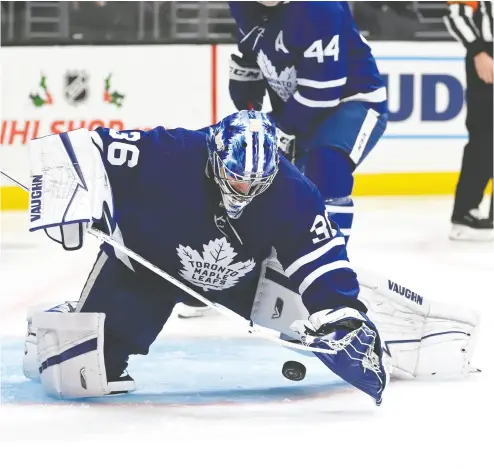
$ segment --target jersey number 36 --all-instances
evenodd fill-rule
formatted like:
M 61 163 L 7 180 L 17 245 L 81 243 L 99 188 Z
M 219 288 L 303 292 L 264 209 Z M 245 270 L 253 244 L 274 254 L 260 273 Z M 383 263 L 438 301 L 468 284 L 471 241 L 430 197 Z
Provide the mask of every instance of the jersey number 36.
M 131 168 L 137 165 L 139 157 L 139 149 L 137 146 L 127 142 L 134 142 L 139 140 L 141 136 L 140 132 L 134 131 L 118 131 L 111 129 L 108 134 L 115 140 L 125 140 L 126 142 L 120 141 L 113 141 L 108 147 L 107 159 L 113 165 L 120 166 L 126 163 Z
M 337 231 L 332 225 L 326 213 L 325 216 L 318 214 L 315 218 L 312 226 L 310 230 L 315 236 L 312 240 L 313 243 L 316 244 L 325 240 L 332 238 L 337 235 Z

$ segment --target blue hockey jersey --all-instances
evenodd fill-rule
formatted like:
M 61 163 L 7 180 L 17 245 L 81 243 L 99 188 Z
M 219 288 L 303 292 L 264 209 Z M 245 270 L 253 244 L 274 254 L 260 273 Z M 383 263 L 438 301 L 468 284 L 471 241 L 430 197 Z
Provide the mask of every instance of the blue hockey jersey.
M 247 62 L 258 66 L 266 80 L 276 122 L 286 133 L 305 136 L 334 111 L 338 104 L 349 101 L 367 101 L 379 113 L 387 112 L 385 86 L 369 47 L 356 26 L 347 2 L 326 1 L 320 2 L 305 1 L 283 2 L 274 7 L 267 7 L 256 2 L 235 2 L 229 2 L 231 13 L 237 24 L 239 31 L 238 48 Z
M 112 190 L 111 230 L 126 246 L 208 298 L 237 311 L 240 303 L 251 307 L 262 262 L 275 247 L 280 261 L 310 312 L 345 305 L 354 305 L 359 291 L 356 275 L 348 262 L 344 239 L 336 227 L 329 224 L 323 201 L 316 187 L 285 159 L 281 158 L 279 171 L 270 187 L 252 200 L 238 220 L 229 219 L 222 205 L 219 187 L 208 173 L 208 152 L 205 132 L 180 129 L 169 130 L 159 127 L 149 131 L 116 131 L 101 127 L 91 133 L 93 142 L 99 149 Z M 129 259 L 120 258 L 139 275 L 154 275 Z M 103 247 L 110 256 L 117 255 L 110 246 Z M 170 285 L 163 279 L 163 290 Z

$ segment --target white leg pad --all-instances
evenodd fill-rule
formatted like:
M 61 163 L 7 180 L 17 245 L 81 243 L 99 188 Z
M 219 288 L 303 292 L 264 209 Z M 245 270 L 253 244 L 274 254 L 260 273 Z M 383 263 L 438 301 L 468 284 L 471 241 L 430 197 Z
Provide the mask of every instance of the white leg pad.
M 62 398 L 100 397 L 109 394 L 114 391 L 107 382 L 103 350 L 104 342 L 104 331 L 105 313 L 72 313 L 68 314 L 42 311 L 34 313 L 31 326 L 37 330 L 37 356 L 41 382 L 46 394 L 53 397 Z
M 450 378 L 461 377 L 475 370 L 469 363 L 473 352 L 479 318 L 478 312 L 428 300 L 414 291 L 390 279 L 362 270 L 357 270 L 361 291 L 359 298 L 367 305 L 369 318 L 374 321 L 381 335 L 385 351 L 390 355 L 393 368 L 393 377 L 429 377 Z
M 37 330 L 32 323 L 32 319 L 35 313 L 44 311 L 62 313 L 67 313 L 75 311 L 77 303 L 76 301 L 68 301 L 55 306 L 51 303 L 47 304 L 41 304 L 30 308 L 27 312 L 27 332 L 25 342 L 23 361 L 23 371 L 26 378 L 40 382 L 40 377 L 38 359 L 38 349 Z

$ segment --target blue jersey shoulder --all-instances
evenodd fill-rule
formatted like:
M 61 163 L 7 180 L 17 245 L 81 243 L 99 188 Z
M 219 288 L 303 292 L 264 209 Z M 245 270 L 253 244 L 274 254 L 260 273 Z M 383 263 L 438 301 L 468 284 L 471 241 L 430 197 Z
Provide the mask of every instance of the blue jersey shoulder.
M 268 190 L 272 193 L 272 197 L 275 206 L 270 208 L 271 212 L 278 215 L 280 224 L 288 223 L 290 225 L 305 222 L 313 216 L 313 214 L 321 210 L 324 212 L 324 202 L 317 187 L 294 166 L 281 156 L 279 167 L 279 171 L 273 182 L 272 187 Z
M 259 25 L 265 12 L 266 7 L 256 2 L 250 2 L 230 1 L 228 3 L 230 12 L 238 27 L 241 31 L 241 35 L 245 35 L 253 28 Z
M 287 46 L 296 50 L 300 48 L 304 50 L 318 39 L 326 40 L 337 34 L 342 35 L 342 40 L 353 33 L 353 18 L 346 2 L 291 2 L 285 6 L 286 11 L 283 17 L 283 22 L 284 34 L 286 34 Z
M 203 171 L 207 160 L 207 154 L 206 133 L 181 128 L 173 129 L 166 129 L 161 126 L 148 131 L 138 130 L 132 130 L 118 131 L 106 128 L 99 128 L 91 133 L 94 144 L 98 147 L 116 199 L 124 199 L 131 190 L 133 194 L 146 196 L 149 191 L 154 191 L 156 187 L 172 188 L 180 177 L 186 178 L 188 173 Z
M 135 147 L 142 148 L 151 147 L 155 149 L 159 149 L 167 153 L 179 152 L 191 146 L 195 146 L 205 144 L 206 132 L 199 130 L 200 131 L 188 130 L 183 128 L 167 129 L 161 126 L 148 130 L 124 130 L 120 131 L 108 128 L 99 127 L 95 131 L 102 140 L 103 145 L 109 145 L 114 142 L 120 142 L 134 145 Z
M 207 152 L 206 137 L 206 132 L 189 130 L 183 128 L 169 129 L 160 126 L 150 130 L 129 130 L 119 131 L 107 128 L 98 128 L 92 133 L 93 141 L 102 153 L 103 160 L 106 167 L 117 166 L 132 167 L 146 165 L 164 166 L 170 163 L 171 159 L 183 159 L 187 156 Z
M 280 189 L 285 192 L 285 196 L 297 195 L 297 197 L 303 194 L 310 194 L 315 197 L 318 193 L 318 188 L 292 164 L 284 157 L 280 157 L 279 172 L 273 184 L 276 187 L 280 186 Z M 282 185 L 284 189 L 281 189 Z

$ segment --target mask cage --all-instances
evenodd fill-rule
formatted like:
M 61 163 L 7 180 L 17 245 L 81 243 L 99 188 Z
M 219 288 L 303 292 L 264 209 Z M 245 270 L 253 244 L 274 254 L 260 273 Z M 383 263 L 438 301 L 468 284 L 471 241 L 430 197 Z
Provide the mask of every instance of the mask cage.
M 248 199 L 249 200 L 267 190 L 271 184 L 278 170 L 277 166 L 271 175 L 258 177 L 257 173 L 253 173 L 247 176 L 236 174 L 228 168 L 226 166 L 219 156 L 217 152 L 214 152 L 213 161 L 213 173 L 216 181 L 222 191 L 226 194 L 231 195 L 239 201 Z M 241 182 L 248 184 L 246 192 L 239 192 L 229 183 L 233 181 Z

